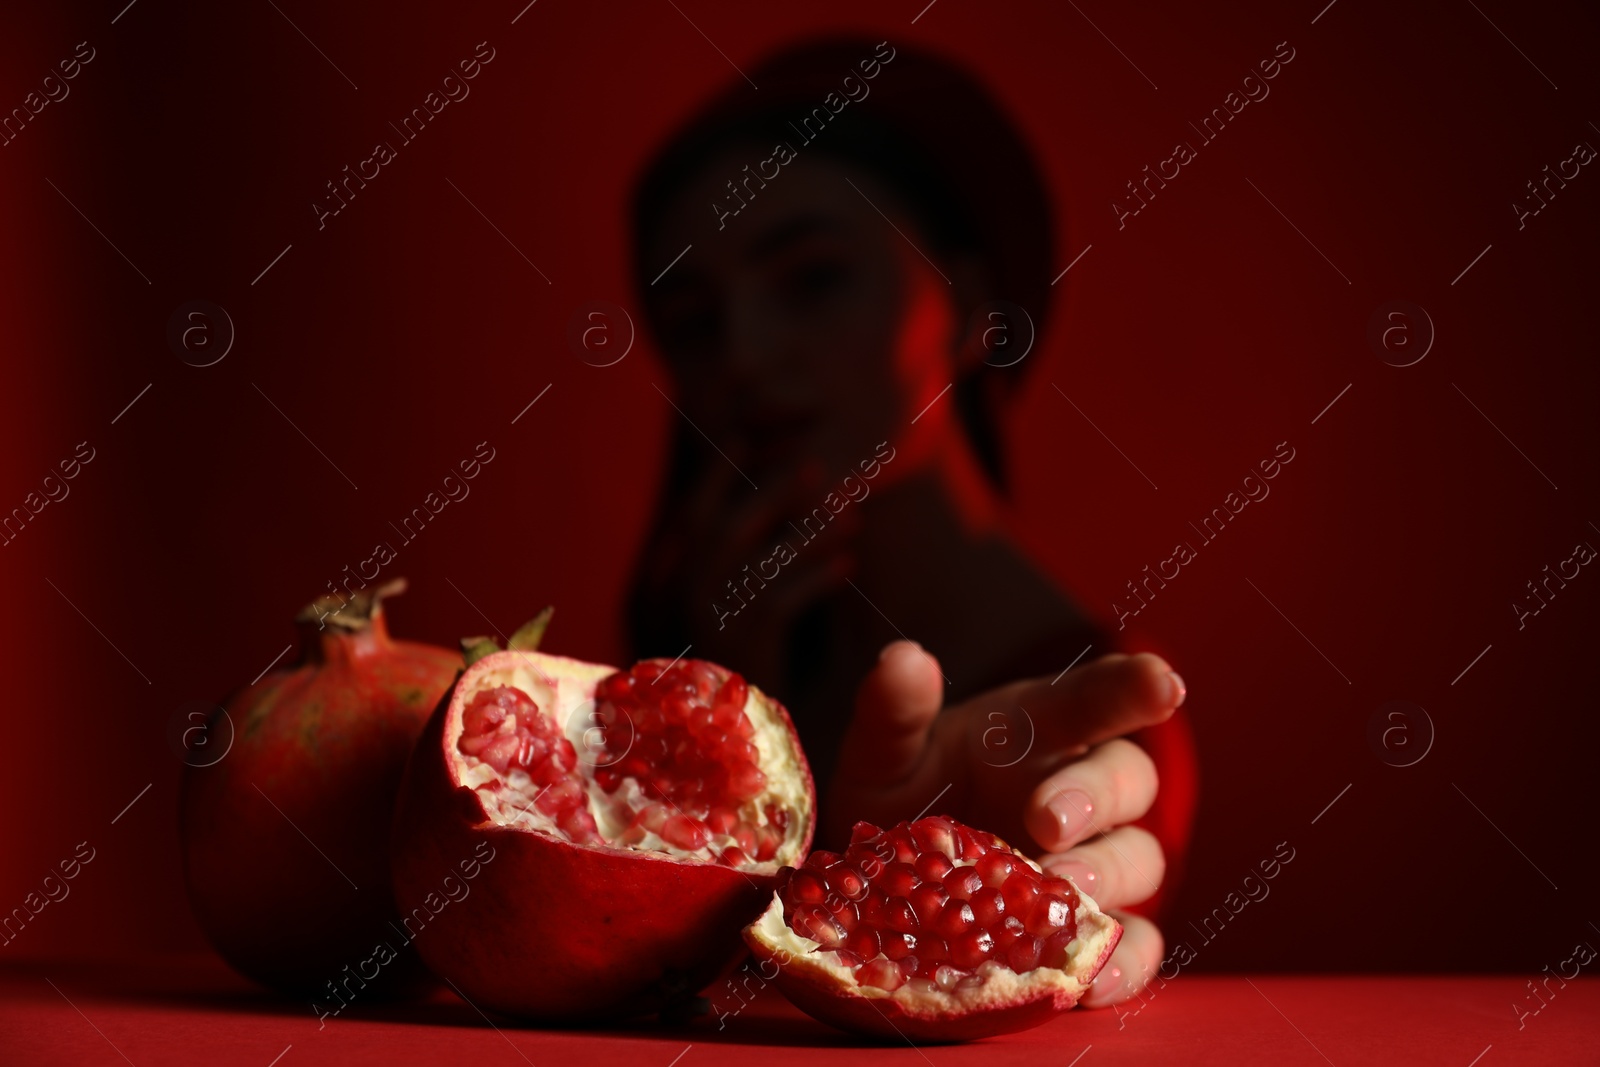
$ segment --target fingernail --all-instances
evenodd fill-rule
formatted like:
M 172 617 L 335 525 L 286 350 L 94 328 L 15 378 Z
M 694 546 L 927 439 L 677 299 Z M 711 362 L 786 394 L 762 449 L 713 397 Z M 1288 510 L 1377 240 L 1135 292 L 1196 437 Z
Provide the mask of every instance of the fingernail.
M 1087 835 L 1093 826 L 1092 818 L 1094 807 L 1092 799 L 1085 793 L 1076 789 L 1058 793 L 1049 800 L 1046 806 L 1055 818 L 1059 829 L 1059 841 L 1075 841 Z
M 907 640 L 892 642 L 880 650 L 879 659 L 880 662 L 885 659 L 891 650 L 897 645 L 903 643 L 910 644 L 919 652 L 924 651 L 922 647 L 918 642 Z
M 1181 677 L 1175 671 L 1168 671 L 1168 680 L 1170 691 L 1168 701 L 1170 706 L 1174 708 L 1181 706 L 1186 698 L 1186 687 Z
M 1077 861 L 1068 861 L 1055 864 L 1050 867 L 1051 872 L 1057 876 L 1069 878 L 1079 890 L 1098 901 L 1100 895 L 1101 881 L 1097 873 L 1087 865 Z
M 1107 966 L 1102 971 L 1082 1000 L 1083 1005 L 1090 1008 L 1099 1008 L 1107 1006 L 1114 1002 L 1122 991 L 1125 981 L 1121 967 Z

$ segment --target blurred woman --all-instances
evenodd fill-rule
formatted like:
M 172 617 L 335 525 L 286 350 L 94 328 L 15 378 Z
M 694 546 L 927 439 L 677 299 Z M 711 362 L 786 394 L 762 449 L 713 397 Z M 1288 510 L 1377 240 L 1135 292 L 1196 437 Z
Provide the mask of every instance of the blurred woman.
M 1181 679 L 1156 655 L 1117 655 L 1099 626 L 1022 553 L 1008 532 L 1003 419 L 1029 368 L 1033 332 L 1044 323 L 1053 272 L 1050 201 L 1023 141 L 985 91 L 955 66 L 881 42 L 838 41 L 791 49 L 751 73 L 759 92 L 740 81 L 671 139 L 642 177 L 635 200 L 636 269 L 650 327 L 674 377 L 676 418 L 666 484 L 630 600 L 632 638 L 639 654 L 672 656 L 683 650 L 730 665 L 783 699 L 792 711 L 824 796 L 819 840 L 838 842 L 856 818 L 889 824 L 933 807 L 1019 842 L 1033 840 L 1045 865 L 1069 875 L 1126 923 L 1124 941 L 1086 1002 L 1107 1004 L 1132 994 L 1162 958 L 1162 938 L 1152 922 L 1122 909 L 1151 903 L 1187 835 L 1194 788 L 1191 744 L 1170 718 L 1185 696 Z

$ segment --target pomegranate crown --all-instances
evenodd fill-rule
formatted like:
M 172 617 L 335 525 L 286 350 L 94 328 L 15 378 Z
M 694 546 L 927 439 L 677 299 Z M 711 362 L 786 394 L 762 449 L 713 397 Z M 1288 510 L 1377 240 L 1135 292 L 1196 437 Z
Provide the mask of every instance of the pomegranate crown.
M 358 631 L 366 629 L 382 615 L 381 602 L 385 597 L 395 596 L 407 591 L 406 578 L 396 577 L 380 585 L 364 588 L 346 596 L 330 594 L 319 597 L 300 611 L 295 618 L 296 623 L 315 623 L 319 630 L 331 625 L 345 631 Z

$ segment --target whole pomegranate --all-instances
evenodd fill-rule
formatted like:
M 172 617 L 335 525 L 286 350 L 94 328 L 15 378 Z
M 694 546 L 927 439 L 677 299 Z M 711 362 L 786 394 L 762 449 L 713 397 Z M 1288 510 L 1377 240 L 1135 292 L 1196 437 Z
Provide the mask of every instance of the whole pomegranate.
M 430 967 L 479 1008 L 545 1021 L 615 1018 L 670 1007 L 690 998 L 745 953 L 739 933 L 771 897 L 779 868 L 805 855 L 815 824 L 815 796 L 810 773 L 786 709 L 723 667 L 697 660 L 646 660 L 628 670 L 515 649 L 488 653 L 467 668 L 429 723 L 407 770 L 394 820 L 394 878 L 402 925 Z
M 428 717 L 463 665 L 459 652 L 389 638 L 381 600 L 404 590 L 403 579 L 341 599 L 322 598 L 297 616 L 306 632 L 299 664 L 269 672 L 227 701 L 235 738 L 227 755 L 211 766 L 186 766 L 181 795 L 181 831 L 186 883 L 198 923 L 220 954 L 237 970 L 264 984 L 288 992 L 352 996 L 356 991 L 395 992 L 426 973 L 413 953 L 400 953 L 386 846 L 395 797 L 410 752 Z
M 774 966 L 776 984 L 801 1010 L 842 1029 L 891 1039 L 918 1042 L 967 1040 L 1034 1027 L 1074 1005 L 1108 960 L 1123 930 L 1068 879 L 1050 876 L 999 838 L 939 816 L 882 829 L 859 822 L 844 854 L 816 851 L 798 869 L 786 868 L 767 909 L 744 935 L 763 967 Z

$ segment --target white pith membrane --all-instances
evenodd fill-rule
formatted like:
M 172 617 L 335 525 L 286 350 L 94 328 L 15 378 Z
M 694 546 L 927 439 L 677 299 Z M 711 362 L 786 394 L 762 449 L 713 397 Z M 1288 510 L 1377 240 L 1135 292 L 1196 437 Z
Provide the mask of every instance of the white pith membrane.
M 924 1017 L 972 1013 L 988 1008 L 1000 1009 L 1058 991 L 1068 994 L 1074 1002 L 1083 995 L 1095 976 L 1095 966 L 1118 935 L 1118 923 L 1103 913 L 1088 895 L 1077 888 L 1078 905 L 1074 912 L 1077 936 L 1067 945 L 1067 957 L 1061 969 L 1040 965 L 1021 975 L 999 960 L 987 960 L 971 972 L 980 982 L 964 981 L 948 992 L 929 982 L 909 979 L 892 992 L 859 982 L 854 969 L 840 962 L 838 953 L 794 931 L 784 919 L 782 897 L 776 892 L 770 904 L 747 932 L 792 976 L 833 985 L 838 993 L 894 1002 L 907 1014 Z M 976 860 L 958 859 L 946 853 L 955 869 L 976 865 Z M 1014 853 L 1016 859 L 1040 874 L 1043 870 L 1025 855 Z
M 461 785 L 474 790 L 490 820 L 497 825 L 540 832 L 570 843 L 571 838 L 534 803 L 542 790 L 523 769 L 513 768 L 503 775 L 481 758 L 461 752 L 458 743 L 463 731 L 463 711 L 480 691 L 503 686 L 521 690 L 536 704 L 541 715 L 553 718 L 578 753 L 577 769 L 586 784 L 588 809 L 607 844 L 584 846 L 663 854 L 682 860 L 716 863 L 722 850 L 735 843 L 730 835 L 713 833 L 706 847 L 694 851 L 677 847 L 647 829 L 635 844 L 610 844 L 632 825 L 632 814 L 654 802 L 631 776 L 610 794 L 593 779 L 593 771 L 614 761 L 594 747 L 594 693 L 598 683 L 617 672 L 616 668 L 535 652 L 506 651 L 488 655 L 469 668 L 458 682 L 445 723 L 445 741 L 453 778 Z M 751 685 L 743 710 L 754 729 L 749 741 L 757 748 L 757 763 L 766 776 L 766 786 L 756 797 L 735 806 L 743 823 L 759 827 L 775 825 L 766 815 L 768 805 L 789 813 L 781 842 L 771 860 L 746 862 L 733 869 L 766 874 L 797 860 L 812 815 L 807 772 L 801 769 L 791 731 L 774 704 Z

